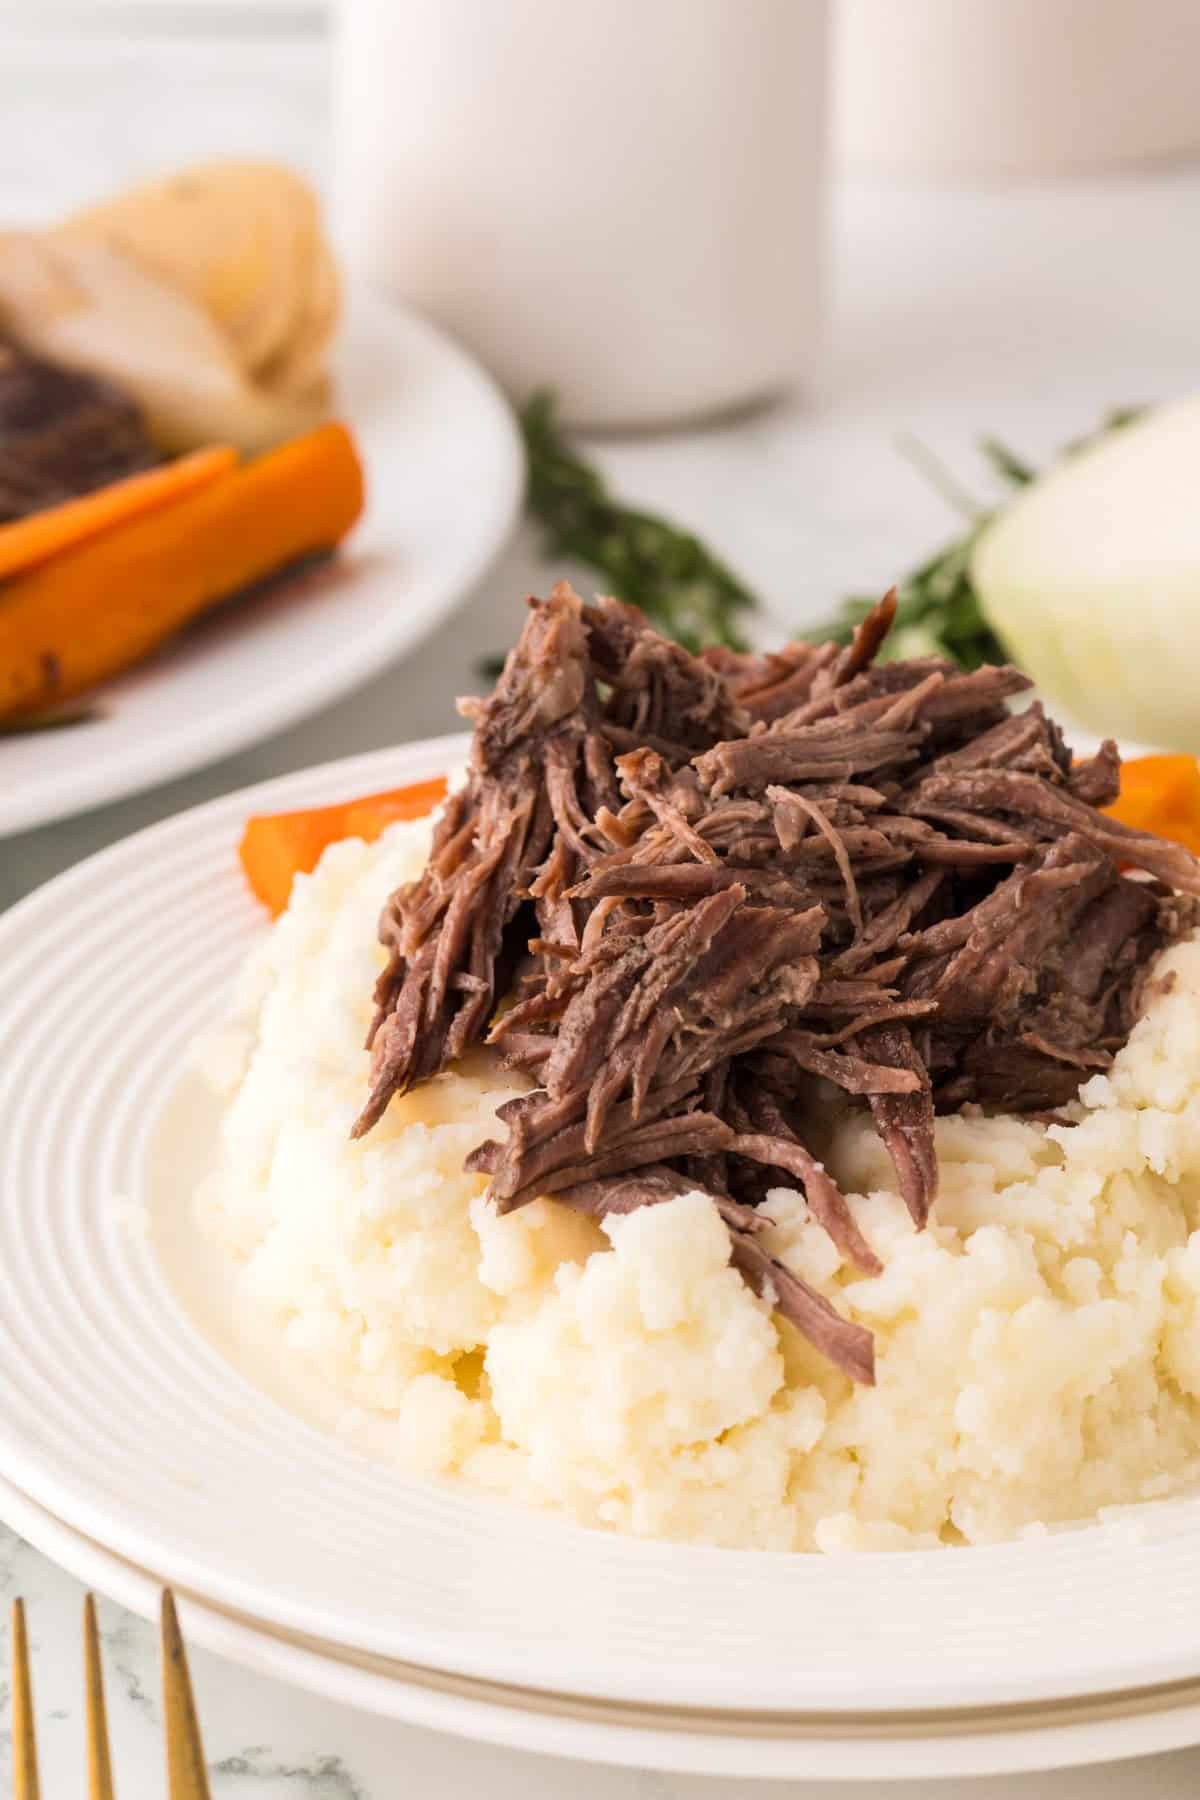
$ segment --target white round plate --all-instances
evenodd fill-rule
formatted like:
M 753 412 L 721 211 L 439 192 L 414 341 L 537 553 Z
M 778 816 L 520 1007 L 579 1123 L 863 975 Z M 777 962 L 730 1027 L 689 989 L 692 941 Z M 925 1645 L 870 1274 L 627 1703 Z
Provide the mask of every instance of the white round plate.
M 1105 1695 L 1200 1677 L 1200 1503 L 1178 1501 L 1119 1526 L 1091 1527 L 1009 1546 L 829 1559 L 663 1545 L 579 1530 L 449 1485 L 419 1482 L 359 1455 L 263 1394 L 202 1335 L 179 1304 L 163 1266 L 189 1229 L 191 1190 L 212 1138 L 214 1110 L 185 1066 L 187 1043 L 221 1011 L 224 985 L 263 924 L 236 868 L 235 845 L 248 812 L 335 799 L 436 773 L 461 753 L 461 740 L 443 740 L 349 760 L 229 796 L 133 837 L 58 878 L 0 919 L 0 1271 L 0 1473 L 79 1533 L 217 1605 L 308 1637 L 466 1677 L 611 1702 L 771 1713 L 971 1709 Z M 128 1203 L 146 1206 L 154 1227 L 146 1238 L 129 1230 Z
M 488 375 L 459 347 L 415 315 L 360 294 L 351 301 L 340 352 L 338 403 L 360 446 L 369 486 L 364 514 L 339 555 L 200 622 L 152 659 L 97 691 L 98 718 L 71 729 L 0 737 L 0 836 L 61 818 L 164 781 L 265 737 L 335 700 L 414 648 L 467 593 L 507 538 L 521 501 L 524 457 L 511 411 Z
M 780 1780 L 892 1780 L 1009 1774 L 1128 1758 L 1183 1748 L 1200 1741 L 1200 1685 L 1186 1683 L 1096 1701 L 990 1711 L 881 1716 L 691 1714 L 559 1698 L 536 1690 L 500 1687 L 360 1654 L 273 1630 L 182 1593 L 177 1597 L 188 1643 L 289 1685 L 371 1714 L 493 1745 L 584 1761 L 685 1774 Z M 149 1621 L 157 1618 L 161 1583 L 151 1574 L 77 1533 L 0 1479 L 0 1517 L 29 1543 L 85 1583 Z

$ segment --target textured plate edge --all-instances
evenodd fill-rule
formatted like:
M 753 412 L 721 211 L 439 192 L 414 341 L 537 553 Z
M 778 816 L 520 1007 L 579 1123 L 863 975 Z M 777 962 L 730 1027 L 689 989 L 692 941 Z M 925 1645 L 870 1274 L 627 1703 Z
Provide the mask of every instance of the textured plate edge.
M 363 753 L 269 779 L 206 802 L 141 830 L 50 880 L 0 916 L 0 954 L 10 930 L 18 934 L 26 913 L 38 911 L 77 883 L 88 888 L 110 863 L 121 864 L 134 846 L 144 850 L 188 836 L 196 823 L 228 819 L 231 858 L 238 826 L 249 808 L 283 807 L 336 798 L 396 779 L 418 779 L 461 763 L 469 741 L 462 733 Z M 1052 1692 L 1061 1702 L 1196 1679 L 1200 1654 L 1189 1652 L 1123 1662 L 1109 1655 L 1102 1665 L 1076 1671 Z M 200 1589 L 211 1578 L 204 1592 L 230 1611 L 248 1615 L 261 1600 L 252 1583 L 221 1572 L 214 1578 L 184 1549 L 173 1552 L 159 1544 L 160 1569 L 183 1588 Z M 955 1706 L 970 1710 L 988 1705 L 1028 1705 L 1047 1692 L 1045 1672 L 1035 1681 L 1027 1674 L 998 1693 L 994 1683 L 978 1684 L 964 1670 Z M 277 1628 L 357 1649 L 345 1619 L 313 1608 L 299 1612 L 284 1598 L 270 1617 Z M 431 1656 L 432 1642 L 426 1638 L 425 1665 L 469 1680 L 497 1683 L 494 1667 L 447 1638 Z M 607 1665 L 580 1664 L 560 1692 L 586 1698 L 603 1694 L 606 1703 L 620 1705 L 622 1695 L 605 1687 Z M 53 1476 L 34 1497 L 50 1511 L 64 1517 L 80 1505 L 77 1496 L 59 1491 Z M 928 1683 L 897 1687 L 890 1705 L 895 1709 L 929 1707 Z M 112 1545 L 124 1556 L 133 1557 L 149 1546 L 134 1544 L 128 1532 L 111 1530 Z M 422 1654 L 380 1646 L 377 1654 L 418 1664 Z M 529 1667 L 513 1669 L 533 1687 L 546 1678 Z M 779 1700 L 763 1704 L 781 1715 L 790 1711 L 790 1702 Z M 920 1561 L 920 1553 L 892 1553 L 888 1561 Z M 686 1705 L 686 1695 L 674 1694 L 661 1705 Z M 823 1701 L 829 1711 L 841 1710 L 840 1695 Z M 90 1523 L 70 1527 L 88 1536 Z M 710 1555 L 735 1556 L 740 1553 L 708 1551 Z
M 683 1731 L 662 1726 L 547 1714 L 535 1692 L 502 1697 L 448 1693 L 409 1668 L 392 1675 L 361 1667 L 335 1649 L 291 1641 L 251 1621 L 230 1616 L 191 1595 L 179 1596 L 185 1631 L 192 1645 L 263 1676 L 354 1710 L 447 1735 L 521 1752 L 620 1767 L 746 1779 L 901 1780 L 1016 1774 L 1089 1765 L 1187 1748 L 1200 1741 L 1200 1687 L 1132 1712 L 1122 1708 L 1123 1695 L 1097 1705 L 1095 1717 L 1042 1725 L 1015 1721 L 990 1731 L 987 1720 L 945 1736 L 766 1736 Z M 147 1622 L 157 1618 L 159 1586 L 155 1576 L 82 1536 L 0 1477 L 0 1519 L 40 1553 Z

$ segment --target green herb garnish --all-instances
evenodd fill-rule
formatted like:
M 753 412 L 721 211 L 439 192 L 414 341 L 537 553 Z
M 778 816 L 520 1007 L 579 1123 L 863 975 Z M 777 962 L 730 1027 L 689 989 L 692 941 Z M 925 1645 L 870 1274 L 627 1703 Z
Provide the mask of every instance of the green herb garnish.
M 900 447 L 968 521 L 965 532 L 897 582 L 897 608 L 894 626 L 880 653 L 882 661 L 926 655 L 943 655 L 967 669 L 1010 660 L 1008 651 L 983 614 L 970 574 L 972 554 L 980 534 L 1006 501 L 987 507 L 964 493 L 923 445 L 907 440 Z M 1001 441 L 989 436 L 980 441 L 979 450 L 1000 480 L 1014 493 L 1034 480 L 1040 472 Z M 877 602 L 877 597 L 851 596 L 844 601 L 835 619 L 811 635 L 848 643 L 855 628 Z M 1124 408 L 1108 414 L 1096 431 L 1067 445 L 1060 456 L 1071 456 L 1140 416 L 1142 408 Z
M 628 507 L 613 497 L 600 473 L 569 447 L 556 421 L 553 396 L 545 391 L 535 394 L 520 417 L 528 464 L 527 510 L 543 529 L 546 555 L 573 559 L 599 575 L 618 598 L 637 605 L 657 628 L 693 651 L 715 643 L 739 650 L 749 647 L 740 625 L 740 616 L 759 605 L 746 585 L 696 537 L 656 515 Z
M 530 400 L 520 419 L 527 460 L 527 510 L 543 529 L 546 556 L 568 558 L 594 572 L 618 598 L 637 604 L 656 627 L 694 651 L 715 643 L 739 650 L 750 648 L 741 621 L 761 604 L 751 590 L 694 535 L 657 516 L 626 506 L 613 496 L 601 474 L 568 445 L 557 423 L 552 393 L 541 391 Z M 977 538 L 1006 500 L 988 506 L 966 493 L 922 444 L 906 439 L 900 447 L 965 518 L 965 531 L 897 582 L 897 619 L 881 654 L 887 659 L 940 654 L 968 669 L 1009 659 L 1006 648 L 985 619 L 969 571 Z M 1037 478 L 1038 470 L 996 438 L 986 437 L 978 448 L 1005 487 L 1013 493 Z M 845 643 L 880 596 L 847 596 L 832 621 L 803 635 Z M 1096 432 L 1065 447 L 1062 456 L 1071 455 L 1140 416 L 1140 407 L 1110 412 Z M 499 672 L 497 663 L 486 665 L 488 674 Z
M 968 529 L 897 582 L 897 607 L 894 625 L 880 653 L 881 661 L 932 655 L 946 656 L 967 669 L 1007 660 L 1004 647 L 984 618 L 970 576 L 970 561 L 977 539 L 994 512 L 965 493 L 922 443 L 905 438 L 898 446 L 966 520 Z M 878 596 L 847 596 L 833 619 L 811 635 L 848 644 L 855 628 L 877 603 Z M 998 474 L 1014 489 L 1033 479 L 1034 473 L 1015 453 L 994 439 L 986 439 L 980 448 Z

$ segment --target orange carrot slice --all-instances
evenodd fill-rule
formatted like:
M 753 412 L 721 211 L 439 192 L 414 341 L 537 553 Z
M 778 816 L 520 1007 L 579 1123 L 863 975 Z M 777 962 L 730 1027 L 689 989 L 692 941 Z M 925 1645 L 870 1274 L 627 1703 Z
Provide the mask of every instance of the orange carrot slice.
M 444 799 L 447 791 L 446 777 L 437 777 L 428 781 L 373 795 L 352 802 L 347 809 L 344 836 L 362 838 L 368 842 L 375 842 L 392 823 L 425 816 Z
M 431 780 L 320 808 L 250 817 L 239 845 L 239 858 L 251 889 L 275 917 L 286 908 L 296 874 L 312 872 L 328 844 L 353 836 L 373 843 L 391 823 L 426 816 L 445 796 L 448 786 L 443 776 Z
M 0 526 L 0 579 L 8 578 L 90 538 L 202 488 L 234 469 L 238 459 L 235 448 L 211 445 L 171 462 L 127 477 L 79 497 Z
M 139 661 L 201 613 L 297 561 L 337 543 L 351 527 L 363 506 L 363 473 L 353 441 L 345 427 L 328 424 L 153 510 L 101 533 L 0 584 L 0 719 L 41 711 L 86 690 Z
M 1169 754 L 1132 759 L 1122 764 L 1120 797 L 1105 811 L 1123 822 L 1181 844 L 1195 852 L 1200 852 L 1200 764 L 1193 756 Z

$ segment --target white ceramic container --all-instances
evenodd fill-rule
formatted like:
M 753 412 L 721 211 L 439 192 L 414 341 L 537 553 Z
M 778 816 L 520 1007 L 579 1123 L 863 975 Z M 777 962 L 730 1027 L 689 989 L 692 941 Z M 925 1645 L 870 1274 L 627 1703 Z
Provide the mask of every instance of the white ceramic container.
M 1107 171 L 1134 163 L 1200 157 L 1200 4 L 1195 0 L 836 0 L 833 132 L 839 163 L 850 170 L 969 178 L 1024 179 Z
M 813 377 L 817 366 L 824 208 L 826 4 L 821 0 L 404 0 L 341 0 L 336 88 L 339 221 L 352 267 L 460 335 L 517 397 L 550 383 L 572 422 L 644 426 L 713 412 Z

